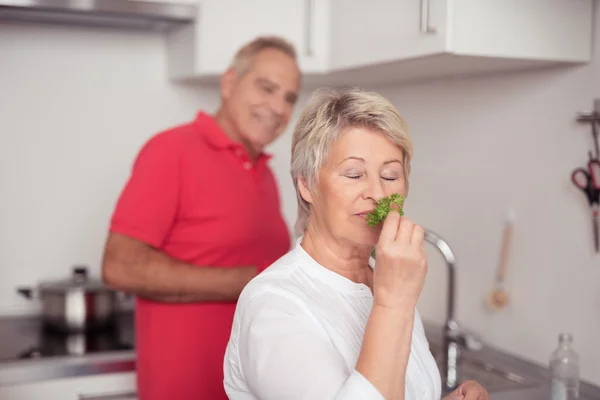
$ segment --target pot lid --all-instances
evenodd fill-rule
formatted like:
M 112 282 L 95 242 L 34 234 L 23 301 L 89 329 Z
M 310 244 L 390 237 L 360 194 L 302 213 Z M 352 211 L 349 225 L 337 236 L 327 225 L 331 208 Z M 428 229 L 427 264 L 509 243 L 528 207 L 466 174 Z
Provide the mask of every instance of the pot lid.
M 88 271 L 86 266 L 75 266 L 73 268 L 71 277 L 67 279 L 43 282 L 39 286 L 40 291 L 54 291 L 63 292 L 78 289 L 82 289 L 86 291 L 96 292 L 101 291 L 110 291 L 101 280 L 89 278 Z

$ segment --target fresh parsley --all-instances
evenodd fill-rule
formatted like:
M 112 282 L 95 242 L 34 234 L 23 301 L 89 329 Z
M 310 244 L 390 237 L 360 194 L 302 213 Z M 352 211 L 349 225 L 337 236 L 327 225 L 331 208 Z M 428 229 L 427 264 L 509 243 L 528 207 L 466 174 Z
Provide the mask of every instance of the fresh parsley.
M 375 209 L 371 212 L 366 215 L 366 220 L 370 226 L 375 226 L 386 218 L 389 212 L 393 210 L 392 205 L 395 204 L 397 205 L 397 210 L 402 217 L 404 214 L 403 210 L 404 198 L 402 195 L 396 193 L 388 197 L 385 197 L 379 200 L 377 205 Z

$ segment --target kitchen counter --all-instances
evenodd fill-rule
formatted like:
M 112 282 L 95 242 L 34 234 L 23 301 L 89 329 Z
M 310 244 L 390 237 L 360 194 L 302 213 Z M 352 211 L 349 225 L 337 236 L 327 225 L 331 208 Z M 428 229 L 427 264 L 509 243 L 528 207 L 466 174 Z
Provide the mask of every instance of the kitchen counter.
M 0 318 L 0 386 L 12 385 L 38 381 L 121 372 L 135 371 L 136 354 L 134 348 L 133 313 L 121 313 L 119 317 L 115 336 L 101 338 L 88 339 L 77 337 L 72 341 L 49 340 L 47 336 L 42 334 L 41 321 L 33 316 Z M 523 377 L 536 384 L 515 390 L 507 390 L 489 393 L 491 400 L 548 400 L 548 371 L 546 367 L 525 360 L 485 344 L 481 351 L 463 351 L 464 359 L 476 359 L 500 369 Z M 441 326 L 424 321 L 425 330 L 433 350 L 442 346 L 442 331 Z M 582 400 L 600 400 L 600 388 L 582 381 L 580 391 Z
M 132 312 L 119 313 L 115 329 L 107 333 L 100 333 L 92 335 L 73 335 L 67 336 L 47 333 L 43 330 L 40 318 L 33 316 L 0 317 L 0 386 L 12 385 L 53 379 L 68 378 L 109 373 L 135 371 L 134 329 Z
M 476 360 L 483 365 L 489 365 L 499 370 L 509 372 L 525 379 L 530 385 L 525 385 L 520 389 L 490 392 L 490 400 L 549 400 L 549 372 L 547 366 L 537 364 L 488 345 L 483 339 L 484 345 L 483 349 L 476 351 L 462 350 L 463 359 Z M 424 321 L 425 332 L 433 351 L 441 348 L 443 333 L 441 326 Z M 600 400 L 600 387 L 581 380 L 580 385 L 580 400 Z M 485 375 L 484 367 L 481 373 Z

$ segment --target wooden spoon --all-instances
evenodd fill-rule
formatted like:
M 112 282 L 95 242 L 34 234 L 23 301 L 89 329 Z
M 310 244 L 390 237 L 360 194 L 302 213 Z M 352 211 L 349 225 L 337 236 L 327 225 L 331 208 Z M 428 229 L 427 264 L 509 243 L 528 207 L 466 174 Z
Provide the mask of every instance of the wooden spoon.
M 510 241 L 512 234 L 512 227 L 515 217 L 514 209 L 511 208 L 508 213 L 505 224 L 503 235 L 503 239 L 500 260 L 496 281 L 496 286 L 488 294 L 487 301 L 492 310 L 496 311 L 502 309 L 508 304 L 509 298 L 507 291 L 504 288 L 504 279 L 506 272 L 508 261 L 508 254 Z

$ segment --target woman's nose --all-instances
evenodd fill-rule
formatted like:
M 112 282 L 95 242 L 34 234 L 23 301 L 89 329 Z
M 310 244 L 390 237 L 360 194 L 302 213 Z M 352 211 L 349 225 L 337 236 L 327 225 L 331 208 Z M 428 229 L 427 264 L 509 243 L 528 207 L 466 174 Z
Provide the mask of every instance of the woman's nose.
M 368 179 L 368 187 L 365 192 L 366 197 L 371 199 L 377 202 L 385 196 L 382 183 L 379 179 Z

